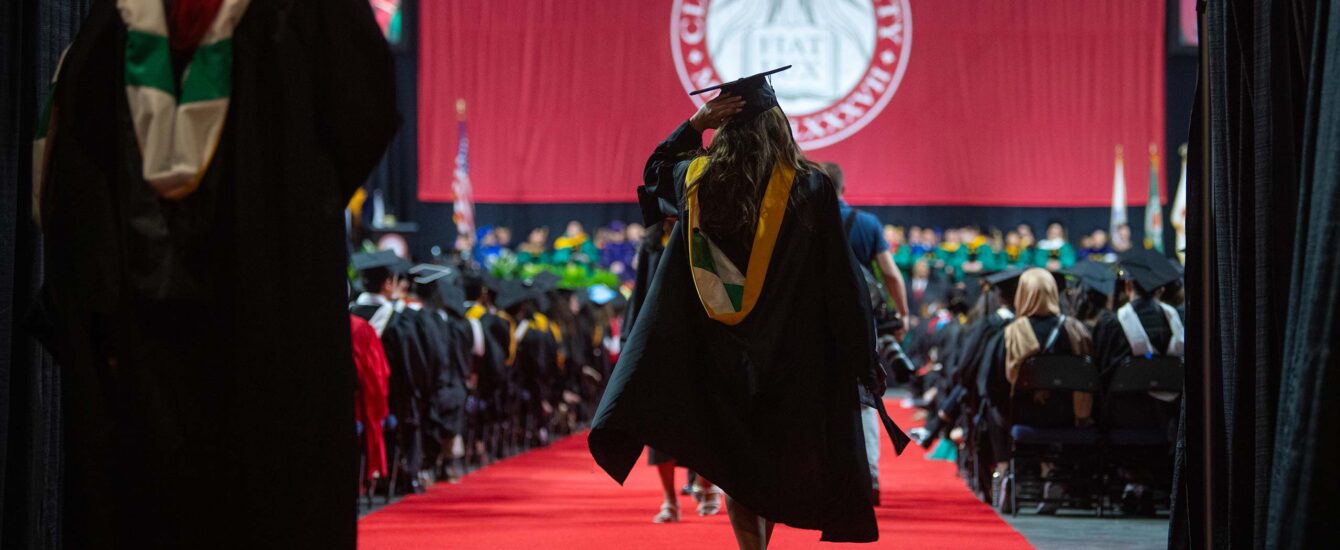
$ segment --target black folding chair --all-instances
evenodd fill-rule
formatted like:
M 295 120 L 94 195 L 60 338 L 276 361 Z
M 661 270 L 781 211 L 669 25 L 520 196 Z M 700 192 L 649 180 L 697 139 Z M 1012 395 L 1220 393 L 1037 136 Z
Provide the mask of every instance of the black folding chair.
M 1025 423 L 1020 421 L 1028 410 L 1038 406 L 1033 400 L 1034 392 L 1087 392 L 1095 395 L 1099 389 L 1098 371 L 1088 356 L 1044 354 L 1029 358 L 1021 367 L 1014 385 L 1014 394 L 1011 400 L 1011 448 L 1008 477 L 1008 498 L 1001 498 L 1002 511 L 1017 515 L 1019 503 L 1025 492 L 1018 474 L 1020 460 L 1063 464 L 1073 473 L 1067 477 L 1074 482 L 1083 481 L 1088 472 L 1098 473 L 1102 468 L 1085 468 L 1085 462 L 1101 459 L 1099 432 L 1093 426 L 1075 427 L 1073 421 L 1073 407 L 1064 407 L 1068 412 L 1044 421 L 1037 418 Z M 1049 502 L 1039 482 L 1034 502 Z M 1078 494 L 1081 488 L 1079 483 L 1070 483 L 1071 496 Z M 1069 504 L 1079 499 L 1066 498 L 1059 504 Z M 1097 505 L 1097 512 L 1100 516 L 1103 508 Z
M 1103 397 L 1103 406 L 1098 417 L 1107 450 L 1105 461 L 1111 472 L 1106 472 L 1110 482 L 1105 484 L 1108 497 L 1120 497 L 1126 482 L 1116 468 L 1143 472 L 1148 476 L 1165 468 L 1170 475 L 1172 464 L 1173 427 L 1177 410 L 1175 399 L 1182 390 L 1184 382 L 1184 366 L 1180 358 L 1162 356 L 1134 357 L 1110 373 Z M 1163 392 L 1156 398 L 1150 392 Z

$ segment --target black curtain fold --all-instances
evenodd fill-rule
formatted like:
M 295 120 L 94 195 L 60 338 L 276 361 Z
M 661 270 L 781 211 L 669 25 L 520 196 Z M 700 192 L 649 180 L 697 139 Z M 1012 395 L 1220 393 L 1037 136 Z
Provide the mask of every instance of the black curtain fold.
M 1214 330 L 1189 342 L 1186 430 L 1170 546 L 1228 548 L 1308 548 L 1334 541 L 1335 515 L 1334 441 L 1336 397 L 1334 389 L 1336 332 L 1332 319 L 1340 308 L 1335 290 L 1340 274 L 1331 246 L 1339 237 L 1340 191 L 1336 190 L 1340 84 L 1333 54 L 1340 42 L 1331 37 L 1336 5 L 1330 0 L 1227 0 L 1202 3 L 1205 25 L 1207 101 L 1197 107 L 1198 116 L 1208 117 L 1209 136 L 1193 140 L 1193 163 L 1204 158 L 1209 173 L 1192 175 L 1191 227 L 1204 237 L 1189 256 L 1190 324 L 1193 337 L 1203 322 Z
M 1311 23 L 1313 39 L 1306 45 L 1312 53 L 1306 84 L 1298 87 L 1298 95 L 1305 97 L 1306 121 L 1302 135 L 1299 196 L 1306 198 L 1298 204 L 1295 237 L 1298 248 L 1291 265 L 1292 283 L 1281 366 L 1278 425 L 1275 432 L 1267 516 L 1263 535 L 1266 548 L 1311 548 L 1334 543 L 1340 531 L 1336 513 L 1340 479 L 1336 467 L 1340 463 L 1336 435 L 1340 420 L 1337 372 L 1340 358 L 1340 258 L 1332 246 L 1340 240 L 1340 1 L 1318 0 Z
M 0 7 L 0 72 L 0 156 L 0 257 L 11 261 L 0 262 L 0 494 L 0 548 L 61 548 L 60 523 L 62 473 L 60 370 L 25 331 L 26 319 L 42 278 L 40 236 L 31 218 L 31 145 L 37 117 L 64 48 L 72 41 L 92 0 L 14 0 Z

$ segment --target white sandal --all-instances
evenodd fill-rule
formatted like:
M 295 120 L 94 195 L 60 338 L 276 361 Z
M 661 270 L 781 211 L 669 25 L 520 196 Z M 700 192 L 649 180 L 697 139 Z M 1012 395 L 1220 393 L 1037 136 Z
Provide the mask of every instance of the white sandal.
M 716 515 L 721 511 L 723 491 L 718 487 L 714 485 L 710 489 L 701 491 L 701 499 L 697 509 L 698 516 L 712 516 Z
M 653 523 L 658 524 L 680 522 L 680 512 L 678 506 L 672 505 L 668 503 L 664 503 L 661 507 L 660 511 L 653 519 Z

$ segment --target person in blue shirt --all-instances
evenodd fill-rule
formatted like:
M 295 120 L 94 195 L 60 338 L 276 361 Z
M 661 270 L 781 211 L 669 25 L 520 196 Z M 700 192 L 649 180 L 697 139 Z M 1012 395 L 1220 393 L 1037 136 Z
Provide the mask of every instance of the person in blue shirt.
M 839 198 L 839 212 L 845 227 L 849 244 L 858 261 L 868 269 L 872 264 L 878 267 L 883 283 L 893 302 L 894 308 L 900 318 L 906 318 L 908 313 L 905 285 L 901 272 L 895 265 L 890 247 L 883 237 L 882 223 L 873 214 L 853 208 L 842 199 L 845 190 L 843 173 L 838 165 L 832 162 L 823 164 L 823 168 L 832 181 Z

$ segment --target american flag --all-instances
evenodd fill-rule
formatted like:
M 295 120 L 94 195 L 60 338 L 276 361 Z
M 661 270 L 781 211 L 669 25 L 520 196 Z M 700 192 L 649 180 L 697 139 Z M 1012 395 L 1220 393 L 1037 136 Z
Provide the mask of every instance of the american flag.
M 465 104 L 464 100 L 459 100 L 457 105 L 459 114 L 458 131 L 458 150 L 452 187 L 455 198 L 453 202 L 454 210 L 453 218 L 457 227 L 458 234 L 473 237 L 475 228 L 473 197 L 472 187 L 469 177 L 468 148 L 468 141 L 465 117 L 464 118 Z

